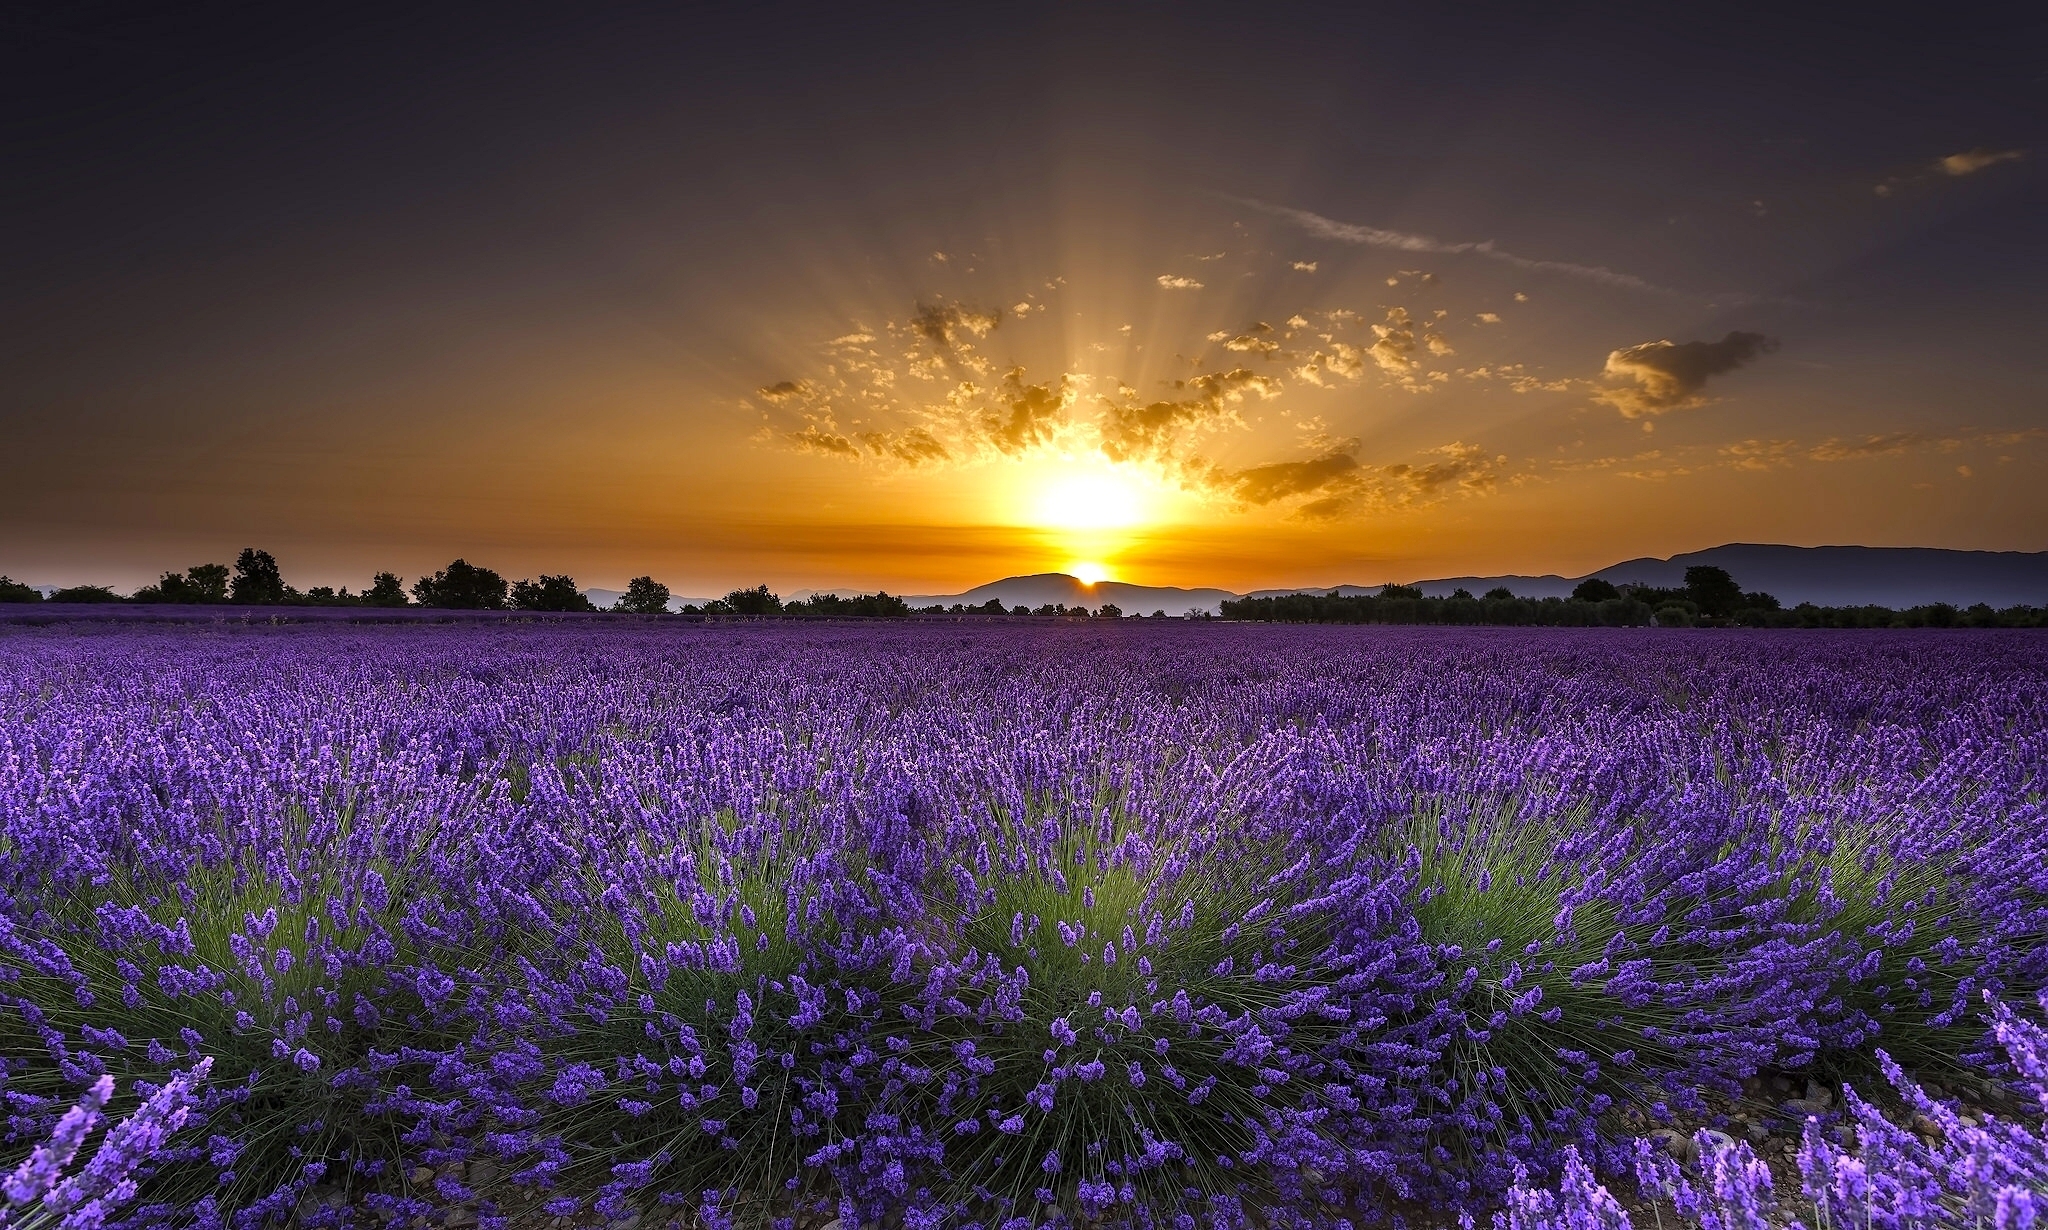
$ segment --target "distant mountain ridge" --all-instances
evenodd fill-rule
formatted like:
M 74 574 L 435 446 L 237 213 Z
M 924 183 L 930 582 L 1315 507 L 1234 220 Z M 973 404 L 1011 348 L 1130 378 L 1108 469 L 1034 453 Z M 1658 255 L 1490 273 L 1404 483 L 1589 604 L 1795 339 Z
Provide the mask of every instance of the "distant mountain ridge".
M 1664 588 L 1681 586 L 1686 567 L 1724 567 L 1745 590 L 1769 592 L 1789 607 L 1806 601 L 1823 606 L 1877 605 L 1900 608 L 1944 602 L 1963 607 L 1982 602 L 1995 607 L 2048 605 L 2048 552 L 1999 552 L 1910 547 L 1820 546 L 1733 543 L 1665 558 L 1645 557 L 1623 561 L 1578 578 L 1552 574 L 1443 577 L 1409 582 L 1430 596 L 1447 596 L 1461 587 L 1476 595 L 1501 586 L 1524 598 L 1567 597 L 1581 581 L 1594 576 L 1618 585 L 1641 584 Z M 1196 608 L 1214 614 L 1225 599 L 1299 593 L 1376 594 L 1381 585 L 1302 586 L 1257 590 L 1246 596 L 1215 588 L 1152 587 L 1111 581 L 1089 586 L 1070 576 L 1055 573 L 1006 578 L 954 595 L 905 595 L 911 606 L 981 604 L 994 596 L 1010 606 L 1115 604 L 1127 615 L 1163 610 L 1174 616 Z
M 1099 608 L 1106 603 L 1115 605 L 1126 615 L 1148 615 L 1160 610 L 1177 617 L 1195 608 L 1214 615 L 1223 601 L 1240 596 L 1223 589 L 1147 586 L 1109 580 L 1090 585 L 1064 573 L 1049 573 L 1007 578 L 976 587 L 956 595 L 903 595 L 904 599 L 913 609 L 933 605 L 950 606 L 957 603 L 975 607 L 995 598 L 1008 607 L 1022 605 L 1033 609 L 1048 604 Z

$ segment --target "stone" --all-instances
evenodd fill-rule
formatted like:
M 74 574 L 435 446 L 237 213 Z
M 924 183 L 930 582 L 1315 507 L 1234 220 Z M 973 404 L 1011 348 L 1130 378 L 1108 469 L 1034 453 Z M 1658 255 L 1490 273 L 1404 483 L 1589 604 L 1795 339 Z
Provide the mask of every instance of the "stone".
M 410 1172 L 410 1182 L 417 1187 L 426 1187 L 432 1184 L 436 1176 L 435 1172 L 431 1167 L 423 1166 L 417 1166 Z
M 1736 1143 L 1734 1139 L 1726 1133 L 1715 1129 L 1702 1129 L 1699 1134 L 1705 1145 L 1721 1150 L 1732 1149 Z
M 1909 1125 L 1914 1132 L 1933 1142 L 1939 1143 L 1946 1140 L 1945 1131 L 1939 1123 L 1925 1114 L 1915 1114 L 1911 1119 Z
M 1650 1133 L 1650 1139 L 1660 1147 L 1666 1154 L 1682 1164 L 1688 1164 L 1695 1160 L 1697 1153 L 1695 1142 L 1685 1134 L 1670 1128 L 1659 1128 Z
M 1810 1079 L 1806 1083 L 1804 1100 L 1820 1107 L 1825 1111 L 1832 1108 L 1835 1098 L 1833 1092 L 1824 1085 Z

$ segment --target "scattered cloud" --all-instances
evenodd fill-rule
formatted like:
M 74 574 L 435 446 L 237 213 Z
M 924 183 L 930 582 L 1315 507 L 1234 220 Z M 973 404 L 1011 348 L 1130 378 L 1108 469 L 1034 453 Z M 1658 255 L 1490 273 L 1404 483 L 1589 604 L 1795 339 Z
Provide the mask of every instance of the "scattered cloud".
M 1249 395 L 1264 399 L 1278 395 L 1279 381 L 1240 367 L 1172 382 L 1172 389 L 1183 396 L 1146 402 L 1139 400 L 1135 390 L 1120 386 L 1117 398 L 1104 398 L 1097 426 L 1101 453 L 1112 462 L 1173 462 L 1183 436 L 1227 426 L 1242 425 L 1234 408 Z
M 1499 314 L 1491 312 L 1482 312 L 1477 315 L 1477 322 L 1484 324 L 1496 324 L 1501 322 L 1501 318 Z
M 1203 289 L 1204 283 L 1189 277 L 1162 274 L 1156 279 L 1159 286 L 1170 289 Z
M 1777 347 L 1778 342 L 1760 333 L 1732 331 L 1718 342 L 1697 341 L 1677 343 L 1664 339 L 1611 351 L 1604 369 L 1607 379 L 1631 382 L 1596 393 L 1596 399 L 1615 407 L 1627 418 L 1654 416 L 1704 403 L 1700 393 L 1709 378 L 1739 368 Z
M 999 327 L 1002 317 L 1000 310 L 985 313 L 957 305 L 942 305 L 928 306 L 920 303 L 909 323 L 910 328 L 936 344 L 949 349 L 958 348 L 964 336 L 985 337 Z
M 1941 173 L 1954 177 L 1965 176 L 2003 162 L 2022 160 L 2026 154 L 2020 149 L 1993 150 L 1982 148 L 1974 148 L 1969 150 L 1946 156 L 1938 160 L 1935 165 Z
M 1342 222 L 1303 210 L 1250 199 L 1232 198 L 1239 203 L 1287 220 L 1314 237 L 1348 244 L 1372 246 L 1411 252 L 1476 255 L 1528 271 L 1555 273 L 1614 287 L 1666 295 L 1683 294 L 1643 279 L 1602 266 L 1528 258 L 1497 248 L 1491 240 L 1450 242 L 1428 236 Z
M 1294 261 L 1292 264 L 1292 270 L 1314 274 L 1318 268 L 1319 262 L 1315 261 Z

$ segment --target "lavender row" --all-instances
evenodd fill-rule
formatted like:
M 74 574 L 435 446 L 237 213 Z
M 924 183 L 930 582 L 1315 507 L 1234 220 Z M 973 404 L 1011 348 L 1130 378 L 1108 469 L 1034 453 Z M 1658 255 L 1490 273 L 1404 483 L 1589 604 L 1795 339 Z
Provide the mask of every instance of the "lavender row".
M 2048 981 L 2047 643 L 2026 633 L 1750 636 L 1099 625 L 1039 629 L 577 626 L 16 629 L 0 636 L 0 1032 L 8 1138 L 25 1148 L 104 1073 L 152 1083 L 211 1060 L 189 1137 L 144 1169 L 129 1225 L 377 1224 L 456 1211 L 496 1226 L 529 1212 L 610 1220 L 675 1210 L 709 1223 L 1326 1225 L 1411 1201 L 1479 1206 L 1577 1155 L 1609 1170 L 1628 1166 L 1624 1111 L 1668 1122 L 1762 1070 L 1835 1070 L 1880 1045 L 1914 1066 L 1995 1063 L 1980 999 L 2030 994 Z

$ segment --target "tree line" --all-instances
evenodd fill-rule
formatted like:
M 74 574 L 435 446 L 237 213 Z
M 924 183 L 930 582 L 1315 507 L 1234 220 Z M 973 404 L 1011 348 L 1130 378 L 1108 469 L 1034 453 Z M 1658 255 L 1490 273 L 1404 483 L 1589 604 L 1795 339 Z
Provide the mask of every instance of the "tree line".
M 353 594 L 348 587 L 317 586 L 301 591 L 285 582 L 275 558 L 266 550 L 244 548 L 232 567 L 217 563 L 197 564 L 181 572 L 165 571 L 158 580 L 125 597 L 102 585 L 82 585 L 55 590 L 46 601 L 70 603 L 135 603 L 333 606 L 587 612 L 599 610 L 568 575 L 549 575 L 509 582 L 498 572 L 457 559 L 444 568 L 416 580 L 408 590 L 400 576 L 390 571 L 376 573 L 367 587 Z M 623 613 L 657 614 L 666 612 L 672 595 L 668 587 L 648 576 L 634 578 L 610 610 Z M 45 602 L 37 589 L 0 575 L 0 602 Z
M 1981 603 L 1963 609 L 1943 602 L 1899 609 L 1874 605 L 1830 607 L 1805 602 L 1788 608 L 1770 593 L 1743 590 L 1727 570 L 1713 566 L 1687 567 L 1682 586 L 1667 588 L 1639 585 L 1618 586 L 1596 577 L 1578 583 L 1569 599 L 1520 597 L 1505 587 L 1495 587 L 1476 597 L 1463 587 L 1444 597 L 1425 597 L 1418 587 L 1389 584 L 1375 594 L 1354 595 L 1302 593 L 1223 601 L 1220 609 L 1225 619 L 1271 622 L 1544 626 L 1713 626 L 1833 628 L 1908 627 L 2048 627 L 2048 607 L 2013 606 L 2000 610 Z

